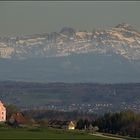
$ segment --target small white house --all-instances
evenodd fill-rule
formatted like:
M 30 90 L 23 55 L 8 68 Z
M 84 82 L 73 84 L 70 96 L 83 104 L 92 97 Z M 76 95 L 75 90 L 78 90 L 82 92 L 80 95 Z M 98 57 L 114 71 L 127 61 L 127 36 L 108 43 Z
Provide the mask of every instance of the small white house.
M 0 102 L 0 122 L 5 122 L 6 120 L 6 109 L 1 101 Z
M 74 130 L 75 129 L 75 125 L 73 121 L 70 121 L 69 125 L 68 123 L 68 129 L 70 130 Z

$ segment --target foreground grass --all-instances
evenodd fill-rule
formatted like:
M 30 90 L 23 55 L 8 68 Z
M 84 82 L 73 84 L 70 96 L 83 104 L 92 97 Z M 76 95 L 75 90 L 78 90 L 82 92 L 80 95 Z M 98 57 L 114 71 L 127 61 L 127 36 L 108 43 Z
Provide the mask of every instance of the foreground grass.
M 46 128 L 43 129 L 39 128 L 0 128 L 0 139 L 20 139 L 18 140 L 23 139 L 62 139 L 60 140 L 67 139 L 87 139 L 104 140 L 112 140 L 110 139 L 97 136 L 93 136 L 88 134 L 84 132 L 80 132 L 75 130 L 74 131 L 70 131 L 54 129 Z

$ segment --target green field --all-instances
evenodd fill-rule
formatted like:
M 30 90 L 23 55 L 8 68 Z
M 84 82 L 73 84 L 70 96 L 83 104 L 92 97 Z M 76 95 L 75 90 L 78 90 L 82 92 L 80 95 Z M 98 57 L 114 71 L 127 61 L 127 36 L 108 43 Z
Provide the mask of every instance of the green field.
M 65 139 L 89 139 L 104 140 L 108 140 L 108 138 L 99 137 L 97 136 L 93 136 L 84 132 L 80 132 L 76 130 L 70 131 L 54 129 L 48 128 L 43 128 L 45 129 L 41 128 L 0 128 L 0 139 L 62 139 L 60 140 Z

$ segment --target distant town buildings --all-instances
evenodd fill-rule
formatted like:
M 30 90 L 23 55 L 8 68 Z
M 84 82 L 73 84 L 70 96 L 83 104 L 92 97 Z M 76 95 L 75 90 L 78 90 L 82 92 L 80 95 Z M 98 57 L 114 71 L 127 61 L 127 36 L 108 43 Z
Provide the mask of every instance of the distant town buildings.
M 6 109 L 1 101 L 0 102 L 0 122 L 5 122 L 6 120 Z

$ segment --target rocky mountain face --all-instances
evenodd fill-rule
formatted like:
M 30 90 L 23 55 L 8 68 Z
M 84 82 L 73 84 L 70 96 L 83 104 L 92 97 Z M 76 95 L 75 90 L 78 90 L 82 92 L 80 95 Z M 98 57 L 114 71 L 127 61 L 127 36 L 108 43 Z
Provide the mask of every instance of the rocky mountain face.
M 0 80 L 16 80 L 48 82 L 94 82 L 105 83 L 136 82 L 140 82 L 140 33 L 136 30 L 130 25 L 125 23 L 122 23 L 113 28 L 107 29 L 100 29 L 92 31 L 82 31 L 78 30 L 68 27 L 64 27 L 60 32 L 56 32 L 40 34 L 12 37 L 0 37 Z
M 8 37 L 0 38 L 0 58 L 15 58 L 20 59 L 25 58 L 23 59 L 38 57 L 44 58 L 45 57 L 50 57 L 67 56 L 73 54 L 89 53 L 104 54 L 110 55 L 113 54 L 111 53 L 120 55 L 125 58 L 129 60 L 139 60 L 140 58 L 140 33 L 135 30 L 131 25 L 124 23 L 122 23 L 113 28 L 109 29 L 100 30 L 92 31 L 93 32 L 75 30 L 75 29 L 67 27 L 64 27 L 60 32 L 56 33 L 57 32 L 42 34 L 38 34 L 27 36 Z

